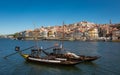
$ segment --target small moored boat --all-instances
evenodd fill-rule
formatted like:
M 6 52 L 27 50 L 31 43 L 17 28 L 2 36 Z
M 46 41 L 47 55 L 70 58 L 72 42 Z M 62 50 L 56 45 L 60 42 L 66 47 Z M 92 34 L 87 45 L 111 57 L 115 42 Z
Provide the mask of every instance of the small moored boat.
M 42 51 L 42 49 L 33 49 L 31 50 L 31 54 L 24 54 L 20 51 L 20 47 L 16 47 L 16 49 L 15 47 L 16 51 L 20 52 L 19 53 L 26 61 L 31 62 L 35 62 L 41 64 L 50 64 L 63 65 L 75 65 L 83 61 L 78 61 L 76 60 L 72 61 L 74 60 L 69 60 L 65 58 L 62 58 L 58 57 L 58 58 L 54 56 L 50 55 L 44 56 L 40 56 L 40 54 Z

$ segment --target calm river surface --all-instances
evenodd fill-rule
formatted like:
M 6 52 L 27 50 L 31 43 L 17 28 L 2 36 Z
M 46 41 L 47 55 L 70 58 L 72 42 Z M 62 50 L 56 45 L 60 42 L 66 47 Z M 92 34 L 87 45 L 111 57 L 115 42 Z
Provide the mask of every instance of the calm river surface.
M 18 54 L 11 56 L 6 59 L 2 58 L 5 56 L 11 53 L 15 52 L 14 49 L 15 46 L 20 46 L 21 48 L 22 49 L 27 48 L 34 45 L 36 43 L 33 41 L 22 41 L 18 40 L 4 39 L 0 39 L 0 75 L 120 75 L 120 42 L 89 42 L 71 41 L 65 41 L 64 43 L 64 47 L 70 49 L 69 51 L 73 52 L 77 54 L 85 55 L 89 55 L 93 56 L 96 55 L 101 56 L 101 58 L 95 61 L 86 63 L 81 63 L 77 65 L 71 67 L 59 66 L 49 65 L 44 65 L 29 63 L 27 62 Z M 61 43 L 58 41 L 39 41 L 39 45 L 40 45 L 44 48 L 46 48 L 54 45 L 54 43 Z M 27 50 L 26 53 L 28 53 Z

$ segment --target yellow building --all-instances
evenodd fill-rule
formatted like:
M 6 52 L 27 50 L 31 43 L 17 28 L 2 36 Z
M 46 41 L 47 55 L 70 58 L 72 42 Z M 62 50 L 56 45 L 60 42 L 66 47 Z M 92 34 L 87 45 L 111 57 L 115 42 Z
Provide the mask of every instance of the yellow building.
M 98 29 L 97 28 L 93 28 L 89 30 L 88 33 L 90 39 L 98 39 Z
M 53 31 L 48 31 L 48 37 L 55 37 L 55 32 Z

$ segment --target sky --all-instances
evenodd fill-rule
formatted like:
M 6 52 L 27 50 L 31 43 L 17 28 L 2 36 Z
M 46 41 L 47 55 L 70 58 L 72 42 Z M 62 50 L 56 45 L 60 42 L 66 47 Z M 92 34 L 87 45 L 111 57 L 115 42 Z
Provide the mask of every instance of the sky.
M 62 25 L 63 21 L 64 21 L 65 24 L 71 24 L 79 22 L 84 21 L 92 22 L 98 24 L 108 24 L 110 19 L 112 20 L 112 23 L 120 23 L 120 0 L 0 0 L 0 34 L 12 34 L 17 32 L 21 32 L 22 31 L 31 29 L 38 28 L 42 26 L 51 26 Z

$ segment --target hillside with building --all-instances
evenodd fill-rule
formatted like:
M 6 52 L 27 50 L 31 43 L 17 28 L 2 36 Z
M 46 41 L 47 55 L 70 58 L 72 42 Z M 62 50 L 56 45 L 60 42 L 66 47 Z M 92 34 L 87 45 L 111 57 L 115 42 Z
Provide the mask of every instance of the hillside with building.
M 36 39 L 41 40 L 74 40 L 89 41 L 97 41 L 101 40 L 105 41 L 110 40 L 120 40 L 120 24 L 97 24 L 85 21 L 81 21 L 83 22 L 80 22 L 72 24 L 68 24 L 68 25 L 66 24 L 58 26 L 53 26 L 45 27 L 43 26 L 39 28 L 37 28 L 33 30 L 27 30 L 19 32 L 14 34 L 14 38 L 18 39 L 27 40 L 32 40 Z

